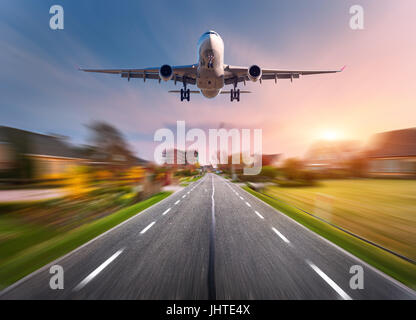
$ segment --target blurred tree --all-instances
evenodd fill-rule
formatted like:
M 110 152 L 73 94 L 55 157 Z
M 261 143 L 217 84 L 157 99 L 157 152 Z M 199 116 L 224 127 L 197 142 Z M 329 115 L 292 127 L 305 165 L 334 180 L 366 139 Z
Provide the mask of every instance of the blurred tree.
M 283 172 L 286 178 L 290 180 L 294 180 L 298 178 L 301 170 L 302 170 L 303 166 L 303 165 L 302 161 L 296 158 L 290 158 L 286 159 L 283 165 Z
M 262 176 L 270 179 L 274 179 L 278 174 L 278 172 L 277 168 L 270 166 L 263 166 L 260 175 Z
M 367 160 L 363 157 L 354 157 L 348 161 L 347 166 L 350 172 L 351 176 L 356 177 L 364 177 L 367 170 Z
M 103 122 L 95 122 L 87 126 L 90 132 L 89 142 L 91 146 L 93 157 L 98 158 L 103 162 L 107 162 L 120 165 L 130 165 L 134 158 L 134 157 L 122 133 L 116 128 L 110 124 Z

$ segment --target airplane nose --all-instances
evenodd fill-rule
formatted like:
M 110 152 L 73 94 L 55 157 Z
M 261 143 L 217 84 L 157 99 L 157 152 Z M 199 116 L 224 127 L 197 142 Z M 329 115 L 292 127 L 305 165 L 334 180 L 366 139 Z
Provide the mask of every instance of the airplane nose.
M 212 48 L 214 43 L 216 40 L 215 35 L 210 34 L 207 43 L 208 41 L 209 46 Z

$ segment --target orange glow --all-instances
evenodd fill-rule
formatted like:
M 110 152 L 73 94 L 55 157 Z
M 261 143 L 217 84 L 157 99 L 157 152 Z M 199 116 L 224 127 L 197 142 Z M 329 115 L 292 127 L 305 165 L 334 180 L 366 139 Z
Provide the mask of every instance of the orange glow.
M 340 133 L 334 130 L 326 130 L 324 131 L 323 131 L 320 137 L 321 139 L 329 141 L 339 140 L 340 138 Z

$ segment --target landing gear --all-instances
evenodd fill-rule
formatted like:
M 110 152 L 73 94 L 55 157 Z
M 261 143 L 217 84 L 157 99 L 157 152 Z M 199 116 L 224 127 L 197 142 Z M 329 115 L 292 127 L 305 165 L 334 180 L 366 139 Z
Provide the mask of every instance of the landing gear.
M 185 89 L 181 89 L 181 101 L 186 100 L 189 102 L 190 100 L 190 89 L 186 89 L 186 86 Z
M 230 92 L 230 97 L 231 103 L 235 98 L 239 103 L 240 99 L 240 89 L 238 89 L 234 88 L 236 89 L 231 89 Z

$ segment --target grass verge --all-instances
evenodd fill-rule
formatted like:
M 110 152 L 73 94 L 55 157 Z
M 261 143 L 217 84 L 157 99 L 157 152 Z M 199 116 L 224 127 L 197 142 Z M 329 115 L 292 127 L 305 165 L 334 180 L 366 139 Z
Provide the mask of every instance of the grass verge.
M 263 195 L 247 187 L 243 187 L 243 189 L 280 211 L 311 230 L 339 246 L 364 261 L 406 285 L 416 291 L 416 266 L 393 255 L 343 232 L 313 217 L 306 214 L 301 211 L 286 204 L 277 201 Z
M 180 186 L 185 187 L 189 185 L 191 183 L 197 181 L 201 178 L 202 178 L 202 175 L 197 176 L 187 177 L 181 179 L 180 182 Z
M 150 198 L 118 211 L 112 214 L 100 219 L 63 234 L 59 235 L 37 245 L 31 247 L 24 251 L 20 254 L 0 263 L 0 289 L 4 288 L 43 266 L 52 261 L 62 256 L 124 221 L 169 196 L 172 192 L 162 192 L 155 195 Z

